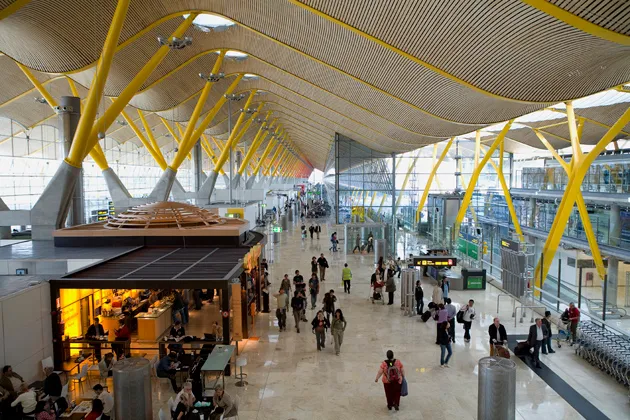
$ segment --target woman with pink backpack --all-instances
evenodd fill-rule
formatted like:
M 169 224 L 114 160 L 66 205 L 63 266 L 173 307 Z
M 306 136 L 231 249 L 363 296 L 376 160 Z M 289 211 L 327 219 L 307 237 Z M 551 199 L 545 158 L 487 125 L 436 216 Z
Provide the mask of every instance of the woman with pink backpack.
M 387 406 L 390 411 L 393 407 L 398 412 L 400 402 L 401 392 L 405 375 L 402 363 L 398 360 L 394 359 L 394 355 L 393 351 L 389 350 L 387 352 L 387 359 L 382 362 L 379 368 L 375 381 L 376 383 L 382 377 L 385 392 L 387 401 Z

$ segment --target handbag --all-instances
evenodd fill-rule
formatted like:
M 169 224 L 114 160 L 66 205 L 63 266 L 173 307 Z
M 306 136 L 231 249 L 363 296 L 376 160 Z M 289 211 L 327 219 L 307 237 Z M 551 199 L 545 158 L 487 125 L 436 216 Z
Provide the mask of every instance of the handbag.
M 404 397 L 408 395 L 408 385 L 405 377 L 403 377 L 401 388 L 401 396 Z

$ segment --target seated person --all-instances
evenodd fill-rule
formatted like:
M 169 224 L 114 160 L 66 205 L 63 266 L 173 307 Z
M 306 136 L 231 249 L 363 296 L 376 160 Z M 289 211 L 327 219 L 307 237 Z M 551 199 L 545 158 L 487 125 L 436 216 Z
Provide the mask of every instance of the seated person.
M 104 358 L 98 363 L 99 370 L 101 379 L 106 379 L 107 377 L 111 377 L 113 374 L 112 370 L 113 364 L 113 352 L 112 354 L 111 352 L 106 354 Z
M 175 377 L 176 370 L 179 363 L 177 361 L 177 353 L 172 352 L 168 355 L 163 357 L 158 364 L 156 371 L 157 376 L 163 378 L 169 378 L 174 392 L 179 393 Z
M 238 409 L 236 405 L 234 400 L 226 393 L 221 385 L 217 385 L 215 388 L 215 392 L 213 398 L 213 406 L 214 408 L 210 416 L 210 420 L 219 420 L 222 416 L 227 417 L 233 417 L 237 415 Z
M 169 336 L 170 339 L 174 339 L 179 342 L 185 335 L 185 330 L 180 321 L 176 320 L 173 326 L 170 331 Z M 177 353 L 182 353 L 183 348 L 181 344 L 169 344 L 168 349 Z
M 54 373 L 52 367 L 46 367 L 44 371 L 46 375 L 44 382 L 43 390 L 44 394 L 54 399 L 61 397 L 62 385 L 61 380 L 58 374 Z
M 13 371 L 10 365 L 3 366 L 2 375 L 0 379 L 0 386 L 9 392 L 12 398 L 16 397 L 22 383 L 24 382 L 22 377 L 18 374 Z
M 124 319 L 119 319 L 119 328 L 114 331 L 115 336 L 117 341 L 127 341 L 131 339 L 131 332 L 127 326 Z M 112 348 L 116 354 L 117 360 L 124 356 L 125 348 L 125 344 L 112 344 Z
M 104 390 L 103 385 L 98 384 L 93 387 L 97 399 L 103 401 L 103 412 L 101 420 L 110 420 L 112 416 L 114 407 L 114 399 L 111 394 Z
M 36 413 L 35 418 L 37 420 L 56 420 L 56 413 L 49 400 L 43 400 L 38 402 L 37 403 L 35 413 Z
M 192 382 L 188 381 L 183 384 L 182 389 L 177 395 L 174 401 L 174 406 L 177 407 L 180 403 L 184 402 L 188 407 L 192 407 L 196 399 L 192 391 Z
M 22 383 L 20 387 L 20 393 L 15 400 L 11 403 L 11 407 L 16 407 L 19 403 L 22 408 L 23 414 L 27 415 L 29 414 L 33 414 L 35 411 L 37 403 L 37 399 L 35 391 L 29 389 L 26 383 Z
M 83 420 L 95 420 L 102 416 L 104 408 L 103 403 L 99 398 L 92 400 L 92 409 Z
M 177 404 L 172 418 L 176 420 L 180 420 L 188 418 L 188 416 L 193 408 L 194 404 L 194 395 L 190 392 L 186 392 L 182 391 L 183 393 L 181 396 L 179 401 Z
M 104 327 L 99 323 L 99 318 L 95 316 L 94 322 L 88 329 L 85 335 L 86 339 L 90 340 L 94 340 L 98 338 L 105 335 Z M 97 343 L 92 345 L 94 349 L 94 356 L 99 362 L 101 359 L 101 345 Z

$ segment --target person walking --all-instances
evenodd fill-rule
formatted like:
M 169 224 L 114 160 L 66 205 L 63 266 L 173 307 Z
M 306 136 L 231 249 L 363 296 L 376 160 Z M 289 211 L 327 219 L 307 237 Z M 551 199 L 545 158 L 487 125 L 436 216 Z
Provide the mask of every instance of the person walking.
M 287 295 L 282 287 L 277 294 L 274 294 L 277 300 L 277 305 L 276 314 L 278 321 L 279 331 L 286 331 L 286 321 L 287 299 Z
M 281 284 L 280 288 L 284 290 L 287 297 L 287 309 L 289 306 L 289 297 L 292 293 L 292 289 L 291 282 L 289 278 L 288 274 L 285 274 L 281 282 Z
M 416 307 L 417 315 L 422 315 L 424 306 L 423 299 L 424 295 L 420 280 L 419 282 L 417 280 L 414 293 L 416 302 Z
M 317 240 L 321 239 L 320 238 L 320 234 L 322 230 L 320 225 L 318 223 L 315 228 L 315 231 Z
M 436 344 L 440 344 L 440 335 L 443 328 L 442 324 L 447 323 L 448 319 L 448 312 L 443 304 L 439 304 L 438 309 L 435 315 L 436 325 Z
M 335 232 L 333 232 L 330 239 L 331 243 L 331 246 L 328 251 L 337 252 L 337 233 Z
M 388 305 L 393 305 L 394 301 L 394 293 L 396 290 L 396 286 L 394 278 L 394 271 L 388 268 L 387 273 L 387 279 L 385 285 L 385 290 L 388 294 Z
M 551 327 L 552 323 L 551 318 L 551 311 L 545 311 L 545 316 L 542 320 L 543 325 L 547 327 L 548 334 L 547 338 L 543 341 L 542 352 L 544 354 L 551 354 L 555 353 L 551 346 L 552 331 Z
M 370 253 L 373 249 L 373 244 L 374 238 L 372 232 L 369 232 L 367 239 L 367 253 Z
M 317 297 L 319 293 L 319 280 L 316 273 L 313 273 L 311 278 L 309 281 L 309 290 L 311 298 L 311 309 L 315 309 L 315 308 L 317 301 Z
M 577 332 L 577 327 L 580 320 L 580 312 L 573 302 L 570 302 L 568 312 L 570 324 L 571 338 L 572 344 L 576 344 L 575 343 Z
M 311 272 L 313 273 L 317 273 L 318 271 L 318 265 L 317 258 L 314 256 L 313 255 L 311 262 Z
M 542 324 L 542 320 L 536 317 L 534 325 L 530 326 L 527 342 L 534 350 L 532 357 L 536 368 L 542 368 L 539 357 L 542 344 L 548 335 L 547 328 Z
M 495 356 L 495 346 L 501 346 L 507 343 L 507 334 L 504 326 L 500 322 L 499 318 L 495 317 L 492 324 L 489 326 L 488 331 L 490 343 L 490 356 Z
M 324 316 L 323 312 L 321 310 L 317 312 L 316 316 L 311 323 L 312 325 L 312 331 L 316 334 L 317 347 L 318 352 L 323 348 L 325 348 L 325 336 L 326 330 L 330 327 L 330 323 Z
M 335 349 L 335 354 L 338 355 L 340 354 L 340 348 L 343 342 L 343 338 L 344 332 L 346 328 L 347 323 L 342 313 L 341 309 L 336 309 L 334 317 L 331 326 L 331 332 L 333 336 Z
M 439 284 L 438 284 L 433 288 L 432 295 L 432 302 L 436 305 L 443 304 L 443 292 Z
M 295 326 L 297 333 L 300 333 L 300 322 L 303 317 L 304 303 L 304 299 L 300 296 L 300 292 L 296 290 L 291 300 L 291 307 L 292 307 L 295 324 Z
M 400 279 L 402 270 L 402 261 L 400 257 L 399 256 L 395 262 L 396 266 L 396 271 L 398 275 L 399 280 Z
M 452 300 L 449 298 L 447 298 L 445 307 L 447 311 L 448 315 L 449 329 L 449 334 L 453 343 L 455 343 L 455 323 L 456 319 L 457 309 L 452 303 Z
M 314 231 L 315 231 L 315 227 L 311 224 L 309 227 L 310 239 L 313 239 Z
M 450 325 L 448 321 L 447 321 L 439 325 L 438 330 L 438 343 L 440 346 L 441 351 L 440 362 L 440 367 L 449 367 L 448 363 L 452 355 L 451 337 L 448 332 Z M 445 359 L 445 353 L 447 354 Z
M 473 307 L 474 305 L 474 300 L 470 299 L 468 303 L 464 308 L 460 309 L 463 313 L 463 327 L 465 332 L 464 335 L 464 342 L 470 342 L 470 331 L 472 324 L 472 322 L 475 316 L 475 311 Z
M 334 294 L 334 290 L 331 289 L 329 292 L 325 293 L 325 295 L 322 304 L 323 302 L 324 312 L 325 310 L 327 320 L 330 322 L 330 318 L 331 316 L 335 311 L 335 303 L 337 300 L 336 296 Z
M 353 255 L 358 249 L 359 253 L 361 253 L 361 246 L 360 239 L 360 235 L 358 232 L 355 239 L 355 246 L 352 251 Z
M 398 360 L 394 358 L 394 354 L 392 350 L 388 350 L 386 354 L 387 358 L 380 365 L 377 375 L 375 379 L 375 383 L 378 383 L 379 378 L 382 378 L 387 402 L 387 406 L 390 411 L 393 407 L 398 412 L 400 402 L 402 383 L 405 376 L 403 364 Z
M 322 252 L 317 260 L 319 267 L 320 278 L 322 282 L 325 281 L 325 276 L 326 270 L 329 266 L 327 261 Z
M 347 263 L 345 263 L 343 268 L 342 271 L 342 279 L 344 287 L 344 293 L 346 293 L 350 294 L 350 289 L 352 277 L 352 273 L 350 268 L 349 268 Z
M 443 274 L 442 279 L 442 285 L 443 297 L 444 299 L 448 298 L 450 289 L 450 284 L 447 278 Z

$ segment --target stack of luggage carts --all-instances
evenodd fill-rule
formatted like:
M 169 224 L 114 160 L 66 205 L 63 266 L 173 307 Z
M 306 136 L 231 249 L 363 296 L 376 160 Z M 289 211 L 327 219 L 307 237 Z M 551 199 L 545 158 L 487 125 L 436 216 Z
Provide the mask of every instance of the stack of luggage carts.
M 630 339 L 589 321 L 579 323 L 576 344 L 577 344 L 576 353 L 588 361 L 593 365 L 606 372 L 615 378 L 626 386 L 630 386 Z

